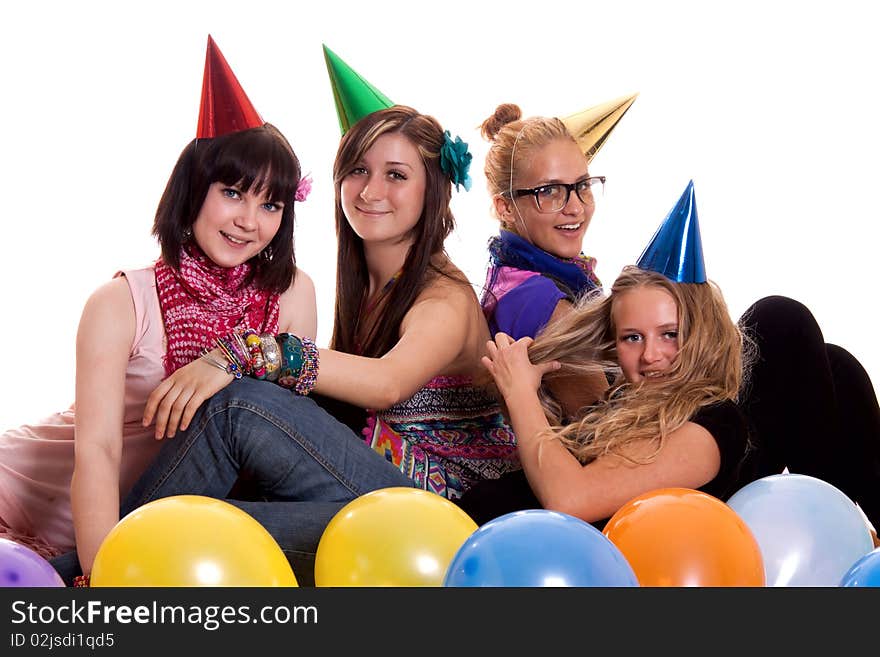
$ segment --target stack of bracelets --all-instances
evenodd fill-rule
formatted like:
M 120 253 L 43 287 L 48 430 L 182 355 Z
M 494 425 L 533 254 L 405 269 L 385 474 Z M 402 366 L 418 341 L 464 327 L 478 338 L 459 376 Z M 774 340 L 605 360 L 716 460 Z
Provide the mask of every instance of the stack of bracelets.
M 211 352 L 202 353 L 202 359 L 238 378 L 247 375 L 259 379 L 275 382 L 284 387 L 293 389 L 296 394 L 307 395 L 314 388 L 317 376 L 319 363 L 318 350 L 314 342 L 306 338 L 301 338 L 289 333 L 282 333 L 275 336 L 267 333 L 259 334 L 250 329 L 244 329 L 216 339 L 216 343 L 227 363 L 220 362 Z

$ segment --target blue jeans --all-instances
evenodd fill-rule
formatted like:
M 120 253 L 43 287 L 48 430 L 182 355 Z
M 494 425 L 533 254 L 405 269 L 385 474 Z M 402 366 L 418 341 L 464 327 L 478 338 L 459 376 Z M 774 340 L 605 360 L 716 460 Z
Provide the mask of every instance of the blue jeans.
M 131 490 L 121 506 L 122 517 L 142 505 L 160 498 L 191 493 L 225 500 L 240 476 L 254 485 L 262 501 L 226 500 L 249 513 L 270 532 L 287 556 L 301 585 L 312 585 L 314 556 L 323 530 L 338 510 L 359 495 L 385 487 L 413 486 L 413 481 L 365 444 L 355 433 L 318 406 L 314 401 L 271 383 L 244 378 L 232 383 L 203 404 L 186 430 L 165 441 L 160 453 Z M 77 563 L 75 556 L 63 555 L 52 562 L 65 579 L 72 578 L 69 569 Z

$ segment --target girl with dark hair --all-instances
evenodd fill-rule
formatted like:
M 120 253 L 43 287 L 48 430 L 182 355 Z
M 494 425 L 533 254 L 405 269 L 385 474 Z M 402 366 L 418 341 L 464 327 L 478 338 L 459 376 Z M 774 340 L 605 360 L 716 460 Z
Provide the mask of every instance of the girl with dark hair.
M 341 140 L 334 167 L 338 250 L 336 314 L 331 348 L 323 349 L 295 335 L 278 335 L 279 349 L 297 362 L 277 383 L 295 390 L 274 424 L 294 429 L 297 436 L 327 444 L 321 461 L 336 463 L 343 447 L 352 444 L 380 454 L 380 470 L 397 470 L 406 477 L 399 480 L 455 500 L 473 483 L 519 468 L 513 436 L 487 386 L 491 380 L 480 361 L 490 334 L 476 295 L 463 273 L 449 260 L 443 243 L 455 224 L 449 205 L 452 181 L 439 162 L 448 137 L 434 118 L 400 105 L 375 111 L 357 121 Z M 229 388 L 237 400 L 249 399 L 255 407 L 263 407 L 278 387 L 261 386 L 251 389 L 238 384 Z M 305 425 L 302 406 L 316 406 Z M 259 483 L 266 478 L 258 471 L 244 474 Z M 363 482 L 375 480 L 373 473 L 363 473 Z M 313 400 L 335 413 L 322 413 Z M 366 483 L 358 481 L 355 492 L 362 492 Z M 336 420 L 346 412 L 346 427 Z M 327 499 L 317 496 L 303 496 L 309 500 Z
M 66 411 L 4 433 L 0 439 L 0 534 L 27 545 L 47 558 L 77 547 L 82 568 L 87 574 L 102 540 L 120 518 L 120 502 L 159 450 L 156 437 L 166 435 L 165 421 L 152 425 L 156 409 L 164 409 L 183 428 L 203 401 L 234 379 L 223 369 L 214 366 L 219 354 L 215 339 L 240 326 L 250 326 L 265 334 L 289 330 L 313 336 L 317 327 L 314 287 L 306 274 L 296 269 L 293 252 L 294 206 L 303 198 L 299 160 L 288 142 L 278 130 L 259 118 L 210 36 L 206 62 L 225 75 L 204 80 L 213 86 L 208 98 L 227 98 L 223 113 L 203 105 L 196 138 L 181 153 L 158 207 L 153 231 L 161 247 L 161 257 L 148 268 L 120 272 L 86 301 L 78 329 L 75 403 Z
M 455 223 L 450 209 L 451 181 L 439 163 L 448 138 L 435 120 L 403 105 L 373 112 L 356 123 L 342 139 L 334 168 L 336 187 L 336 222 L 339 245 L 337 265 L 337 297 L 332 350 L 321 351 L 321 368 L 315 389 L 318 393 L 369 411 L 363 434 L 369 443 L 415 480 L 416 484 L 450 498 L 457 498 L 472 483 L 518 467 L 511 433 L 502 421 L 497 405 L 483 388 L 489 379 L 479 364 L 488 330 L 476 297 L 465 275 L 448 259 L 443 246 Z
M 346 503 L 367 492 L 389 486 L 415 486 L 454 500 L 475 483 L 519 468 L 514 437 L 488 387 L 490 377 L 480 363 L 490 334 L 478 300 L 464 274 L 449 260 L 443 244 L 455 224 L 449 207 L 452 183 L 466 177 L 464 153 L 466 145 L 451 140 L 434 118 L 397 104 L 368 113 L 353 123 L 341 141 L 334 166 L 337 230 L 339 238 L 336 314 L 331 349 L 319 349 L 311 340 L 291 332 L 279 334 L 274 341 L 283 359 L 276 383 L 243 378 L 215 394 L 196 413 L 187 429 L 166 445 L 124 503 L 123 512 L 159 498 L 181 494 L 198 494 L 227 499 L 236 482 L 247 481 L 248 499 L 229 500 L 252 515 L 272 534 L 290 561 L 301 585 L 312 584 L 314 555 L 325 526 Z M 356 410 L 357 419 L 342 423 L 324 408 Z M 225 354 L 230 367 L 242 369 L 236 354 Z M 168 419 L 168 431 L 176 432 L 175 420 Z
M 410 107 L 382 102 L 359 115 L 339 118 L 346 127 L 334 161 L 335 220 L 338 239 L 335 314 L 331 346 L 326 350 L 292 335 L 279 336 L 279 348 L 292 354 L 294 367 L 278 381 L 302 396 L 313 392 L 335 427 L 341 418 L 348 427 L 346 436 L 367 444 L 418 486 L 454 500 L 475 482 L 519 468 L 513 436 L 487 386 L 491 380 L 479 362 L 490 334 L 478 300 L 464 273 L 449 259 L 443 244 L 455 226 L 450 204 L 453 183 L 469 185 L 467 145 L 451 138 L 435 119 Z M 305 428 L 293 415 L 282 422 L 307 436 L 332 433 L 314 424 Z M 359 91 L 347 87 L 335 90 L 342 97 Z

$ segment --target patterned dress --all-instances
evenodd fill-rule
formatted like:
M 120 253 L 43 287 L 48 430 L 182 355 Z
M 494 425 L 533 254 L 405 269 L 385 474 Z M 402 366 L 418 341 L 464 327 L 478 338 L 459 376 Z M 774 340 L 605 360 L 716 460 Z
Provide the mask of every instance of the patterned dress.
M 479 481 L 496 478 L 505 473 L 520 469 L 513 432 L 502 416 L 499 405 L 483 387 L 474 386 L 469 377 L 436 377 L 408 400 L 383 411 L 370 411 L 363 435 L 368 444 L 412 479 L 418 487 L 451 499 L 459 498 L 466 490 Z

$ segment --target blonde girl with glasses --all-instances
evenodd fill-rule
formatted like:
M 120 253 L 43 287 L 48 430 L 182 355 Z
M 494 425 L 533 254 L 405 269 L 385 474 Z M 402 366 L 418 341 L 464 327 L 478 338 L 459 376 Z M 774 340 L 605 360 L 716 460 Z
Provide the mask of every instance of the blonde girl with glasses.
M 500 233 L 489 242 L 490 261 L 481 302 L 492 335 L 502 332 L 516 339 L 535 336 L 546 326 L 564 317 L 579 298 L 601 293 L 601 284 L 595 272 L 596 259 L 582 253 L 583 241 L 604 187 L 605 177 L 591 175 L 588 156 L 595 154 L 613 127 L 636 97 L 632 96 L 598 106 L 613 117 L 612 121 L 590 121 L 588 129 L 580 130 L 577 123 L 553 117 L 533 117 L 523 120 L 520 108 L 513 104 L 502 104 L 481 126 L 482 135 L 492 143 L 485 159 L 484 171 L 495 217 L 500 221 Z M 597 371 L 572 391 L 565 385 L 558 385 L 555 394 L 561 399 L 570 399 L 572 404 L 579 405 L 585 396 L 590 400 L 596 400 L 607 386 L 607 379 Z M 586 114 L 597 116 L 598 112 L 587 110 Z

